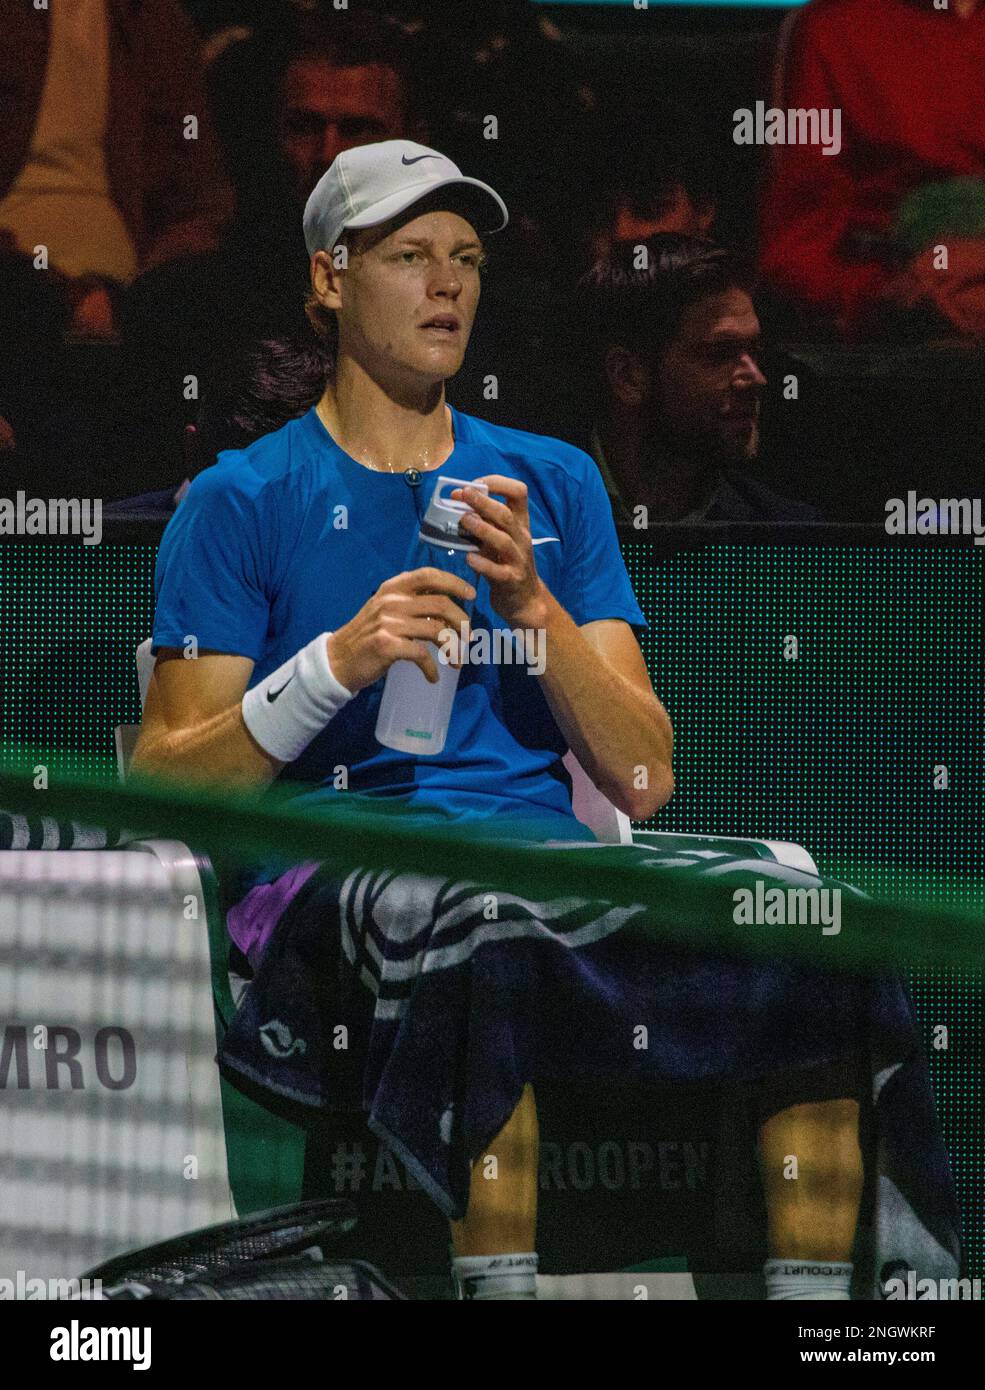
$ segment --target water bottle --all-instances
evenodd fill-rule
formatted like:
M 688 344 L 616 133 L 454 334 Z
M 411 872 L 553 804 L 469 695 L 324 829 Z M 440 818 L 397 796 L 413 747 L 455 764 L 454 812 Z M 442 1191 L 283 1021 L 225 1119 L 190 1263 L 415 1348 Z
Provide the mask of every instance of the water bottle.
M 426 645 L 435 661 L 439 677 L 437 684 L 431 684 L 416 663 L 404 660 L 395 661 L 388 671 L 374 735 L 381 744 L 398 751 L 426 756 L 440 753 L 444 747 L 460 670 L 443 659 L 438 645 L 429 641 Z M 458 528 L 461 517 L 471 510 L 468 503 L 443 496 L 451 488 L 469 486 L 488 494 L 488 487 L 482 483 L 441 476 L 437 482 L 418 534 L 421 557 L 419 567 L 426 564 L 457 574 L 476 588 L 479 578 L 467 564 L 466 555 L 480 548 L 473 538 Z M 468 615 L 470 609 L 468 601 L 455 599 Z

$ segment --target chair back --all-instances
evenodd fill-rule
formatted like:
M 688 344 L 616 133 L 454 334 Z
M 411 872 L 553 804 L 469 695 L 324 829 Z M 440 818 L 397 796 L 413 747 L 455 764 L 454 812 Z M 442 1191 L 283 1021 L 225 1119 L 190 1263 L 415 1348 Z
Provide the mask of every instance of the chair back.
M 142 712 L 145 706 L 150 683 L 156 662 L 156 658 L 152 653 L 152 638 L 148 638 L 136 647 L 136 659 L 138 682 L 141 706 Z
M 631 844 L 633 840 L 630 818 L 615 807 L 593 783 L 570 749 L 562 760 L 572 780 L 572 807 L 575 817 L 592 831 L 600 842 L 615 844 Z
M 116 726 L 114 730 L 118 774 L 120 782 L 125 782 L 134 750 L 141 728 L 139 724 Z

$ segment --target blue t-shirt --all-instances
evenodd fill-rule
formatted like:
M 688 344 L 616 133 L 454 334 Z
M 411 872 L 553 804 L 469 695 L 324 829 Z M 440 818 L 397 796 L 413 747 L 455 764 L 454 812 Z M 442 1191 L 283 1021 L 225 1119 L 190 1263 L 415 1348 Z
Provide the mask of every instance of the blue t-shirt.
M 640 629 L 646 626 L 622 559 L 603 481 L 591 456 L 561 441 L 490 424 L 452 409 L 455 449 L 440 468 L 422 474 L 418 488 L 409 486 L 402 475 L 371 471 L 338 447 L 313 409 L 241 451 L 228 451 L 195 479 L 162 536 L 155 571 L 156 611 L 152 645 L 181 648 L 192 634 L 201 648 L 248 657 L 255 662 L 250 684 L 254 686 L 315 637 L 347 623 L 383 582 L 408 568 L 420 520 L 439 475 L 470 479 L 497 472 L 526 482 L 537 572 L 578 626 L 600 619 L 621 619 Z M 437 755 L 417 756 L 385 748 L 373 736 L 385 679 L 360 691 L 283 773 L 285 779 L 312 785 L 295 804 L 316 804 L 344 794 L 336 789 L 337 768 L 347 769 L 348 790 L 401 804 L 431 821 L 493 819 L 534 838 L 594 839 L 572 815 L 569 777 L 561 761 L 568 748 L 535 677 L 523 663 L 463 665 L 444 749 Z M 471 574 L 477 593 L 471 624 L 474 631 L 511 628 L 492 608 L 487 579 Z

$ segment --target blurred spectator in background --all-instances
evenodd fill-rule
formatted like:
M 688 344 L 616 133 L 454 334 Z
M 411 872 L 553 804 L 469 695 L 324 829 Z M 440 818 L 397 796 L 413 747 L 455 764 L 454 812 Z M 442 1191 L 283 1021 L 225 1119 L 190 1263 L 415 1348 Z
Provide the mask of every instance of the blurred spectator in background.
M 127 300 L 127 386 L 120 392 L 134 407 L 121 432 L 120 452 L 129 454 L 142 481 L 171 478 L 180 464 L 183 427 L 197 414 L 197 398 L 208 394 L 226 362 L 261 337 L 290 336 L 304 322 L 302 307 L 308 288 L 308 259 L 302 233 L 302 212 L 309 191 L 336 155 L 344 149 L 389 138 L 421 138 L 426 129 L 416 109 L 406 37 L 398 27 L 372 15 L 335 11 L 324 14 L 299 12 L 278 37 L 259 30 L 225 48 L 210 68 L 209 85 L 239 201 L 238 213 L 218 250 L 141 278 Z M 184 384 L 195 378 L 190 400 Z
M 273 0 L 254 26 L 233 25 L 210 36 L 203 48 L 209 59 L 208 87 L 227 162 L 237 187 L 240 225 L 293 222 L 318 179 L 339 152 L 353 145 L 388 139 L 395 130 L 415 140 L 428 132 L 421 115 L 416 78 L 424 57 L 413 59 L 405 30 L 388 16 L 365 6 L 345 11 Z
M 574 297 L 570 333 L 580 336 L 583 355 L 579 376 L 584 396 L 596 407 L 583 440 L 602 472 L 617 523 L 633 523 L 635 506 L 646 506 L 648 522 L 800 522 L 820 520 L 818 512 L 804 503 L 779 497 L 749 476 L 758 452 L 760 401 L 766 381 L 759 367 L 760 325 L 750 294 L 751 277 L 736 258 L 707 239 L 662 233 L 638 245 L 622 245 L 583 278 Z
M 291 172 L 297 205 L 302 208 L 315 184 L 339 153 L 352 146 L 394 138 L 395 131 L 406 132 L 411 129 L 408 86 L 398 62 L 383 60 L 384 54 L 372 55 L 377 61 L 352 61 L 353 55 L 329 40 L 327 46 L 317 31 L 308 38 L 302 23 L 298 49 L 289 62 L 283 75 L 278 114 L 278 142 Z
M 102 516 L 166 522 L 183 499 L 194 476 L 215 462 L 221 450 L 239 449 L 306 413 L 322 396 L 332 363 L 321 342 L 306 330 L 293 339 L 265 340 L 247 345 L 228 358 L 199 409 L 197 424 L 185 426 L 183 477 L 165 487 L 109 503 L 103 509 Z
M 72 327 L 82 335 L 107 336 L 114 328 L 113 292 L 141 272 L 185 254 L 211 249 L 232 209 L 231 191 L 224 182 L 204 101 L 194 28 L 175 0 L 148 0 L 137 6 L 117 0 L 66 0 L 41 10 L 17 0 L 0 0 L 0 24 L 5 39 L 0 52 L 0 87 L 4 94 L 4 120 L 0 130 L 0 229 L 18 252 L 31 257 L 42 244 L 72 309 Z M 197 132 L 190 138 L 189 117 L 197 120 Z
M 588 209 L 587 267 L 609 257 L 615 246 L 636 243 L 664 231 L 694 236 L 711 236 L 718 208 L 716 183 L 706 143 L 689 114 L 671 105 L 651 106 L 646 110 L 605 111 L 597 122 L 596 148 L 603 150 L 597 195 Z
M 842 148 L 837 155 L 826 155 L 819 144 L 772 145 L 761 205 L 762 271 L 774 287 L 799 307 L 799 327 L 811 331 L 825 328 L 853 336 L 879 331 L 888 298 L 891 320 L 894 306 L 933 301 L 932 274 L 910 289 L 891 282 L 914 250 L 898 225 L 898 213 L 907 196 L 926 185 L 985 176 L 985 10 L 982 0 L 950 0 L 943 10 L 932 0 L 814 0 L 788 20 L 778 59 L 773 105 L 781 109 L 841 109 Z M 925 245 L 960 234 L 962 227 L 939 194 L 936 226 L 924 219 Z M 976 280 L 981 322 L 985 326 L 985 253 L 970 267 L 963 247 L 961 278 Z M 943 287 L 937 323 L 964 331 L 961 319 L 949 313 L 947 279 L 937 267 L 937 279 Z M 971 233 L 985 247 L 985 217 Z M 977 322 L 973 309 L 965 308 L 970 323 Z
M 115 0 L 61 0 L 41 10 L 23 0 L 0 0 L 0 82 L 4 117 L 0 129 L 0 292 L 5 304 L 4 344 L 0 358 L 0 392 L 19 441 L 51 426 L 51 412 L 65 407 L 57 379 L 61 341 L 65 336 L 106 341 L 117 333 L 120 295 L 141 272 L 214 247 L 232 208 L 232 191 L 224 177 L 205 106 L 194 28 L 176 0 L 145 0 L 141 5 Z M 36 262 L 40 247 L 46 249 L 47 267 Z

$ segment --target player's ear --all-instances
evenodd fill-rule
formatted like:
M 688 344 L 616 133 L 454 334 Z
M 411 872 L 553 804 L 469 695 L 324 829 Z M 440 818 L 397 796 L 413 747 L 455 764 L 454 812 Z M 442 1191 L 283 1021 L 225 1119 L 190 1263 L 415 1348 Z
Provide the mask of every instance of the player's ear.
M 324 250 L 317 250 L 312 257 L 310 265 L 310 276 L 312 288 L 319 302 L 329 309 L 338 309 L 341 304 L 341 282 L 343 273 L 348 267 L 348 248 L 343 244 L 339 244 L 330 251 Z

